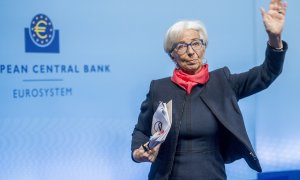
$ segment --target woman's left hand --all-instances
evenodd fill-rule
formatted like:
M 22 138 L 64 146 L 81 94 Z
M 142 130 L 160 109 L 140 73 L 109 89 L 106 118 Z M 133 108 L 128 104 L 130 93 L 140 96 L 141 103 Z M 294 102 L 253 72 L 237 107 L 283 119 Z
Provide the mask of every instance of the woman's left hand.
M 159 151 L 160 147 L 161 144 L 156 145 L 153 149 L 149 150 L 146 149 L 142 146 L 141 145 L 138 149 L 134 150 L 133 155 L 134 160 L 138 162 L 153 162 L 155 161 Z M 143 146 L 148 146 L 148 142 Z
M 270 10 L 266 11 L 262 8 L 261 7 L 261 12 L 263 20 L 264 25 L 267 32 L 269 36 L 269 42 L 272 47 L 277 48 L 282 48 L 281 35 L 284 26 L 286 13 L 287 3 L 280 0 L 271 0 L 270 4 L 269 5 L 269 9 Z

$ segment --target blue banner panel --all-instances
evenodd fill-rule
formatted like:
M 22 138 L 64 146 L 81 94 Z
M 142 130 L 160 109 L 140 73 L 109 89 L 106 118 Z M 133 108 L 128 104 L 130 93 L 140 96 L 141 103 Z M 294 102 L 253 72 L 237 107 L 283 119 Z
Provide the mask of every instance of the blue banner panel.
M 300 170 L 296 171 L 297 170 L 293 171 L 289 171 L 275 172 L 271 172 L 259 173 L 258 175 L 258 179 L 256 180 L 299 180 L 300 178 Z

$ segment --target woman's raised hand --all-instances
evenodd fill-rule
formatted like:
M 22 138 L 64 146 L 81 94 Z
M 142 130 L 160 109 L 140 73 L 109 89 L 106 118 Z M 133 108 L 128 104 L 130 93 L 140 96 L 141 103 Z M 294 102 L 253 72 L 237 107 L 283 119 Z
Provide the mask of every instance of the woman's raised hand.
M 280 0 L 271 0 L 270 4 L 269 5 L 269 9 L 270 10 L 266 11 L 262 8 L 261 7 L 261 12 L 263 20 L 264 25 L 267 33 L 268 33 L 269 37 L 269 42 L 272 47 L 277 48 L 282 48 L 281 35 L 284 26 L 286 13 L 287 3 L 288 2 L 283 2 Z

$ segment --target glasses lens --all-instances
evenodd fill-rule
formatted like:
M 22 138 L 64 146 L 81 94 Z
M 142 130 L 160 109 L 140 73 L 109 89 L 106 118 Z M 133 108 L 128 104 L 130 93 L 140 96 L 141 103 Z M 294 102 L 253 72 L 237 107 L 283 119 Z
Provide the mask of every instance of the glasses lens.
M 202 47 L 202 42 L 199 40 L 194 40 L 196 41 L 192 41 L 191 44 L 192 48 L 195 50 L 200 50 Z
M 178 45 L 177 43 L 176 50 L 179 55 L 180 53 L 180 55 L 185 53 L 187 49 L 187 44 L 183 43 L 179 43 Z

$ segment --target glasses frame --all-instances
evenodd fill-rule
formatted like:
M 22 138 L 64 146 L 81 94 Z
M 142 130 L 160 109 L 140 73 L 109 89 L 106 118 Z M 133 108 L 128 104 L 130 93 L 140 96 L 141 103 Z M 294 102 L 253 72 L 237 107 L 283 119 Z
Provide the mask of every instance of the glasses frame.
M 202 48 L 203 46 L 206 47 L 206 44 L 204 40 L 199 38 L 200 39 L 195 39 L 189 43 L 181 42 L 175 43 L 172 47 L 169 53 L 170 54 L 177 48 L 178 44 L 185 44 L 187 48 L 185 52 L 183 53 L 181 53 L 179 54 L 177 50 L 176 53 L 180 55 L 186 54 L 185 53 L 187 52 L 189 45 L 193 50 L 194 52 L 195 50 L 192 46 L 192 44 L 196 41 L 200 41 L 201 47 Z

